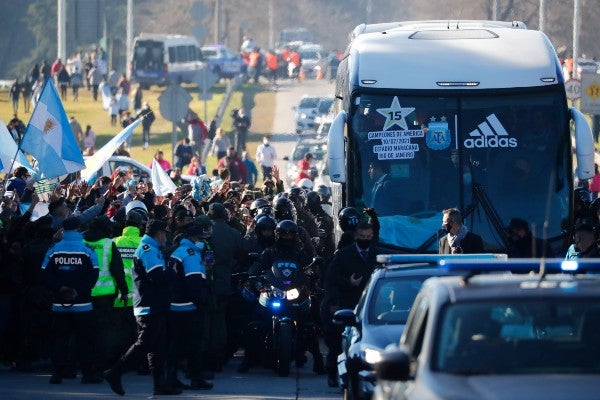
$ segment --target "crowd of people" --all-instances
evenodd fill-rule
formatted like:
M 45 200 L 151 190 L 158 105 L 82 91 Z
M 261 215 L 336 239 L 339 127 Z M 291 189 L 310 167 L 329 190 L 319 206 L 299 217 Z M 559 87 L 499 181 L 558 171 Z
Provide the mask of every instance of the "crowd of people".
M 100 177 L 92 186 L 77 180 L 67 185 L 60 185 L 50 194 L 48 213 L 32 221 L 32 215 L 40 199 L 25 168 L 16 168 L 8 188 L 16 194 L 3 200 L 0 212 L 2 242 L 0 259 L 3 287 L 0 303 L 4 311 L 0 325 L 2 361 L 24 372 L 38 367 L 50 358 L 52 369 L 51 384 L 58 384 L 81 371 L 81 383 L 98 383 L 105 379 L 116 393 L 124 394 L 121 375 L 131 369 L 152 375 L 155 394 L 177 394 L 183 389 L 211 389 L 214 376 L 240 347 L 248 352 L 239 370 L 243 373 L 260 361 L 255 357 L 261 342 L 247 331 L 258 302 L 245 299 L 241 294 L 248 282 L 235 277 L 253 268 L 263 272 L 270 267 L 270 261 L 249 257 L 251 253 L 268 253 L 271 260 L 278 257 L 297 258 L 304 267 L 316 256 L 331 261 L 335 248 L 328 187 L 320 186 L 314 191 L 294 186 L 286 190 L 275 165 L 269 175 L 254 189 L 245 183 L 245 177 L 232 178 L 232 171 L 240 161 L 233 160 L 235 149 L 230 146 L 215 181 L 203 174 L 164 197 L 155 195 L 151 183 L 135 180 L 125 171 L 118 171 L 111 177 Z M 321 312 L 337 302 L 332 296 L 324 300 L 323 293 L 356 292 L 367 280 L 365 271 L 362 283 L 337 288 L 337 279 L 330 279 L 331 289 L 316 291 L 312 311 L 305 320 L 313 338 L 297 357 L 302 360 L 304 350 L 313 352 L 314 371 L 321 374 L 327 371 L 317 344 Z M 326 285 L 327 261 L 319 269 L 318 288 Z M 177 371 L 184 367 L 191 383 L 183 384 Z M 31 204 L 26 211 L 18 207 L 20 201 Z M 330 360 L 327 364 L 332 375 L 336 364 Z

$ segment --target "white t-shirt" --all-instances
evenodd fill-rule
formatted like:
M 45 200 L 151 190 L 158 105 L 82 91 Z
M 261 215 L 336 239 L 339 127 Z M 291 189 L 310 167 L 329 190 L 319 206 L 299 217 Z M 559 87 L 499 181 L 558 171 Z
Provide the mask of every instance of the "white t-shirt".
M 274 164 L 277 158 L 276 150 L 273 146 L 269 144 L 269 145 L 262 144 L 257 147 L 256 155 L 256 159 L 260 164 L 261 166 L 268 167 L 273 167 Z

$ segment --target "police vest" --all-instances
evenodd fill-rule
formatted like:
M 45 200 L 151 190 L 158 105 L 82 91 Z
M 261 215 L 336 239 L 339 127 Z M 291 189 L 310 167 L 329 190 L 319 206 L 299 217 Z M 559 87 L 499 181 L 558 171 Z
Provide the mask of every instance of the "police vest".
M 120 298 L 116 298 L 114 304 L 114 308 L 121 308 L 126 306 L 131 307 L 133 306 L 133 280 L 132 276 L 133 260 L 135 252 L 141 241 L 140 231 L 138 227 L 129 226 L 124 228 L 123 235 L 114 239 L 114 241 L 121 256 L 123 263 L 125 278 L 128 289 L 128 300 L 126 305 L 122 302 Z
M 99 276 L 95 286 L 92 290 L 92 296 L 94 297 L 98 296 L 111 295 L 115 293 L 116 289 L 112 275 L 111 276 L 109 268 L 112 258 L 112 239 L 104 238 L 97 241 L 88 241 L 84 240 L 84 242 L 93 249 L 97 256 L 99 267 Z

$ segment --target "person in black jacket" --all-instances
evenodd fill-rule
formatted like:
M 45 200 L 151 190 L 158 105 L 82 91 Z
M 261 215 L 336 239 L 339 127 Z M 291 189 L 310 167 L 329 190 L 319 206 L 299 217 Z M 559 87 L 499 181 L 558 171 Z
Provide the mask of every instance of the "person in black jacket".
M 54 323 L 54 349 L 52 359 L 54 367 L 54 371 L 50 379 L 50 384 L 60 384 L 67 366 L 69 353 L 68 348 L 70 335 L 74 332 L 78 343 L 78 353 L 83 374 L 81 383 L 98 383 L 103 380 L 94 374 L 92 364 L 94 357 L 94 318 L 91 292 L 99 276 L 98 259 L 93 250 L 82 241 L 82 235 L 78 231 L 80 227 L 80 220 L 74 217 L 69 217 L 61 224 L 64 231 L 62 240 L 49 249 L 42 264 L 43 276 L 54 294 L 52 307 Z
M 439 244 L 439 254 L 467 254 L 482 253 L 484 250 L 482 238 L 478 235 L 468 231 L 468 229 L 463 223 L 463 219 L 460 210 L 454 208 L 443 210 L 443 215 L 442 228 L 447 234 L 440 239 Z
M 370 276 L 377 264 L 376 257 L 382 253 L 381 249 L 373 245 L 375 236 L 374 228 L 369 222 L 359 221 L 354 230 L 354 243 L 338 249 L 335 253 L 333 259 L 325 271 L 325 296 L 321 308 L 321 321 L 331 321 L 333 314 L 340 309 L 352 309 L 356 306 Z M 332 387 L 337 386 L 337 355 L 341 353 L 341 329 L 333 324 L 324 324 L 323 328 L 325 336 L 325 342 L 328 348 L 326 363 L 328 385 Z

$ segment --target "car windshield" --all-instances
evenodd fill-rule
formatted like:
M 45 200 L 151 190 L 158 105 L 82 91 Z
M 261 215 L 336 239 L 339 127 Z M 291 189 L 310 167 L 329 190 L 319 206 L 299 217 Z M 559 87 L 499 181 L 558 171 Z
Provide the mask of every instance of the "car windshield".
M 219 54 L 218 54 L 217 50 L 209 49 L 202 49 L 201 51 L 202 55 L 206 58 L 214 58 L 218 57 Z
M 301 59 L 319 59 L 319 52 L 316 50 L 300 50 L 299 52 Z
M 326 114 L 328 113 L 330 108 L 333 103 L 333 99 L 327 98 L 328 99 L 323 99 L 319 101 L 318 106 L 318 110 L 319 114 Z
M 482 236 L 487 250 L 504 249 L 497 229 L 508 225 L 511 218 L 521 218 L 540 228 L 536 234 L 541 238 L 541 227 L 548 221 L 547 237 L 556 238 L 563 234 L 564 223 L 569 217 L 569 189 L 572 176 L 569 160 L 570 142 L 567 112 L 560 91 L 547 89 L 543 92 L 512 91 L 487 95 L 474 93 L 440 96 L 404 96 L 364 94 L 354 98 L 349 133 L 349 151 L 354 154 L 349 160 L 349 173 L 353 175 L 349 196 L 357 207 L 374 207 L 380 217 L 380 243 L 416 250 L 429 240 L 429 245 L 421 250 L 436 251 L 437 243 L 434 237 L 441 224 L 441 210 L 457 206 L 464 211 L 477 210 L 478 217 L 468 220 L 469 229 Z M 375 159 L 379 162 L 381 173 L 377 175 L 369 171 L 369 166 Z M 384 185 L 386 196 L 376 196 L 378 189 Z
M 295 148 L 293 155 L 293 161 L 298 161 L 302 159 L 306 153 L 312 153 L 314 157 L 317 161 L 323 160 L 324 156 L 325 156 L 327 151 L 327 147 L 326 143 L 322 142 L 306 142 L 302 143 L 299 143 Z
M 414 277 L 409 277 L 380 279 L 377 283 L 369 302 L 368 319 L 369 323 L 374 325 L 389 324 L 405 324 L 412 305 L 426 277 Z
M 469 375 L 484 374 L 534 374 L 538 373 L 551 374 L 600 374 L 600 302 L 597 298 L 588 301 L 562 298 L 554 300 L 507 300 L 467 304 L 463 303 L 449 305 L 440 317 L 440 327 L 435 343 L 433 362 L 433 369 L 440 372 Z
M 312 98 L 314 97 L 308 97 L 306 98 L 302 98 L 300 102 L 298 107 L 301 108 L 316 108 L 318 105 L 319 99 L 318 97 Z

